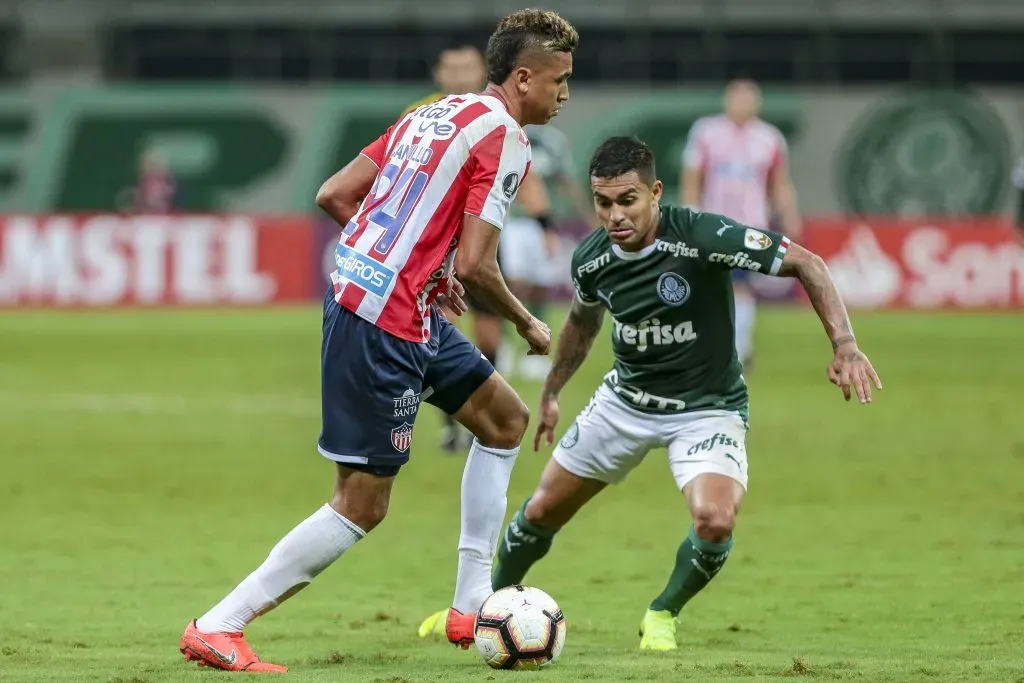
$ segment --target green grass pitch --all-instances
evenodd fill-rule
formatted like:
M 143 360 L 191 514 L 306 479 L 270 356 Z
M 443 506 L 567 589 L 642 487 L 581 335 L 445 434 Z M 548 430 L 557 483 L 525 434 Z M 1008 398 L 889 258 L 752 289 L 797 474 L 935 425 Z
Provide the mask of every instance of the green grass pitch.
M 450 602 L 454 577 L 462 458 L 436 452 L 438 413 L 425 405 L 417 421 L 412 461 L 398 479 L 390 516 L 381 527 L 293 600 L 254 624 L 247 635 L 263 657 L 292 666 L 287 680 L 380 682 L 540 680 L 547 681 L 747 681 L 803 678 L 872 681 L 1024 681 L 1024 317 L 980 314 L 854 314 L 855 326 L 886 387 L 871 406 L 847 405 L 824 377 L 830 349 L 811 311 L 765 311 L 760 321 L 749 440 L 751 490 L 739 521 L 735 551 L 723 572 L 683 613 L 678 652 L 656 655 L 638 652 L 637 624 L 649 600 L 660 591 L 689 520 L 659 451 L 622 485 L 603 494 L 558 537 L 551 553 L 527 579 L 561 602 L 569 631 L 563 659 L 552 669 L 533 673 L 493 672 L 474 653 L 416 639 L 419 619 Z M 278 538 L 330 497 L 332 467 L 317 454 L 319 311 L 314 307 L 295 310 L 0 314 L 0 681 L 89 681 L 132 683 L 227 680 L 228 676 L 186 664 L 175 649 L 181 630 L 258 564 Z M 609 363 L 607 324 L 593 355 L 563 395 L 563 428 L 586 402 Z M 530 493 L 548 454 L 523 451 L 511 484 L 509 513 Z M 522 394 L 534 407 L 540 386 L 524 382 Z

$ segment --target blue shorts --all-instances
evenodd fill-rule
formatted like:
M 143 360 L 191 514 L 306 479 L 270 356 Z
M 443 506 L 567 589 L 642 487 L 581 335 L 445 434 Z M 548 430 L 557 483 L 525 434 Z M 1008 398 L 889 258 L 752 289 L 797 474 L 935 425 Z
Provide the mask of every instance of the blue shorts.
M 393 476 L 409 459 L 415 421 L 421 399 L 450 414 L 456 413 L 493 372 L 493 366 L 458 329 L 432 308 L 430 313 L 431 337 L 427 343 L 417 343 L 395 337 L 336 303 L 330 286 L 324 300 L 321 367 L 322 427 L 317 449 L 325 457 L 348 466 L 383 476 Z

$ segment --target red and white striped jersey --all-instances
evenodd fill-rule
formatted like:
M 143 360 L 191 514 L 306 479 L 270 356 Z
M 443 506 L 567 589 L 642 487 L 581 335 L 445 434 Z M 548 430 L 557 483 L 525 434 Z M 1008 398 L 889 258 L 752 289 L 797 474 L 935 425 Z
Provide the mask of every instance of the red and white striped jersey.
M 336 252 L 336 270 L 332 275 L 336 302 L 396 337 L 420 343 L 430 338 L 428 308 L 451 275 L 465 214 L 475 215 L 499 229 L 530 165 L 530 147 L 528 138 L 497 97 L 465 93 L 420 106 L 402 117 L 361 153 L 381 169 L 369 193 L 342 233 Z
M 770 174 L 786 164 L 787 148 L 784 137 L 776 127 L 760 119 L 754 119 L 741 127 L 724 115 L 700 118 L 691 128 L 683 156 L 685 168 L 700 169 L 703 175 L 703 186 L 700 209 L 707 212 L 721 214 L 756 228 L 767 228 L 769 224 L 769 209 L 768 186 Z

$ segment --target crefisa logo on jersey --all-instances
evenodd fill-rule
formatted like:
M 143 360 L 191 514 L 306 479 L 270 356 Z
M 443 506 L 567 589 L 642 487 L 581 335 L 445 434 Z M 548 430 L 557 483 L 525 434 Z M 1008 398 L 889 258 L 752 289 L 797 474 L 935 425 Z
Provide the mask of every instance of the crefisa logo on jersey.
M 512 199 L 518 189 L 519 179 L 518 173 L 514 172 L 510 172 L 502 179 L 502 186 L 504 194 L 508 199 Z
M 413 425 L 404 422 L 391 430 L 391 442 L 396 451 L 403 453 L 409 450 L 411 446 L 412 435 L 413 429 Z
M 685 279 L 673 272 L 666 272 L 660 276 L 657 284 L 658 294 L 661 300 L 665 303 L 671 306 L 679 306 L 686 302 L 690 296 L 691 292 L 691 287 Z

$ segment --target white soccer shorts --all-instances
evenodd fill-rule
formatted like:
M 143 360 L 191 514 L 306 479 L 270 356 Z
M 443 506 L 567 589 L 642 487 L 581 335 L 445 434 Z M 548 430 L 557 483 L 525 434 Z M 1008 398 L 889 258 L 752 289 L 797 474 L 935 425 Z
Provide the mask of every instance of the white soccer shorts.
M 506 280 L 518 281 L 544 287 L 554 286 L 558 281 L 554 263 L 547 253 L 544 240 L 544 230 L 538 222 L 532 218 L 516 217 L 507 220 L 502 230 L 500 249 L 501 269 Z
M 652 448 L 667 447 L 669 467 L 679 489 L 701 474 L 714 473 L 730 477 L 747 489 L 748 476 L 745 444 L 746 426 L 740 415 L 734 411 L 710 410 L 676 414 L 652 414 L 640 412 L 627 404 L 602 383 L 588 405 L 581 412 L 557 445 L 552 457 L 565 469 L 578 476 L 614 484 L 620 483 L 645 457 Z

